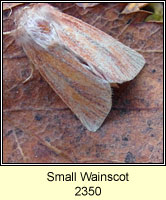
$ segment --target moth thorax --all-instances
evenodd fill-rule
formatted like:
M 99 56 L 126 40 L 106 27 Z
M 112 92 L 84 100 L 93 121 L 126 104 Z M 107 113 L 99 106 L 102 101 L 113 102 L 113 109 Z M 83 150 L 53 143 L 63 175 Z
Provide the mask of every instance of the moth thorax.
M 50 26 L 48 22 L 44 20 L 41 20 L 37 22 L 37 26 L 39 29 L 41 33 L 49 34 L 51 31 L 51 30 Z

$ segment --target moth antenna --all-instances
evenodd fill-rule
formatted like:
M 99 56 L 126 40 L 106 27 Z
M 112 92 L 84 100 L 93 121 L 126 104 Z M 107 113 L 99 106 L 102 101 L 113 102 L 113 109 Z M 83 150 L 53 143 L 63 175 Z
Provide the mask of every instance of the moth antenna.
M 14 31 L 9 31 L 3 32 L 3 35 L 9 35 L 15 31 L 13 30 Z
M 14 30 L 3 32 L 3 35 L 7 35 L 14 34 L 15 33 L 17 29 Z
M 20 28 L 21 30 L 21 27 L 17 27 L 16 29 L 9 31 L 3 32 L 3 35 L 11 35 L 9 34 L 14 35 L 15 33 L 15 32 L 19 30 Z

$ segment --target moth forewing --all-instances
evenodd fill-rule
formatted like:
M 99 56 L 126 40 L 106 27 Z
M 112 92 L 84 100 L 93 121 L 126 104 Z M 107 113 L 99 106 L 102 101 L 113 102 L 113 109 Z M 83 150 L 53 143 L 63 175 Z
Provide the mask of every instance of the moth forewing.
M 59 24 L 62 28 L 58 35 L 60 40 L 64 41 L 64 44 L 74 52 L 82 57 L 89 64 L 89 68 L 93 73 L 102 78 L 112 83 L 121 83 L 132 80 L 138 74 L 145 64 L 145 60 L 142 55 L 125 45 L 115 39 L 111 36 L 92 26 L 78 19 L 68 15 L 64 13 L 59 14 L 60 11 L 57 10 L 52 12 L 52 16 L 56 21 L 59 17 Z
M 48 4 L 40 3 L 34 3 L 26 7 L 17 13 L 15 20 L 17 28 L 14 34 L 16 40 L 23 48 L 28 57 L 44 78 L 54 90 L 70 108 L 76 115 L 87 129 L 91 131 L 96 131 L 101 125 L 110 111 L 112 104 L 112 95 L 110 83 L 121 83 L 133 79 L 139 72 L 142 68 L 145 62 L 144 58 L 140 54 L 119 42 L 107 34 L 84 22 L 66 14 L 62 13 Z
M 101 125 L 108 114 L 110 110 L 112 105 L 111 98 L 111 88 L 109 83 L 95 76 L 85 69 L 76 57 L 71 52 L 67 50 L 62 46 L 55 45 L 57 47 L 48 52 L 41 48 L 37 45 L 29 46 L 24 45 L 24 50 L 29 58 L 52 88 L 62 99 L 76 115 L 87 129 L 91 131 L 96 131 Z

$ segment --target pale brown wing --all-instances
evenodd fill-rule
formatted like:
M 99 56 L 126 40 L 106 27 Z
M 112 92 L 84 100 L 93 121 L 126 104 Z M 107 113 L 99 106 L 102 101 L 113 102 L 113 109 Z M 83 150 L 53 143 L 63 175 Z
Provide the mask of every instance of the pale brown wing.
M 77 116 L 88 130 L 95 131 L 100 127 L 109 112 L 111 108 L 111 89 L 109 83 L 121 83 L 133 79 L 142 68 L 145 62 L 144 58 L 139 54 L 133 50 L 114 39 L 110 36 L 95 28 L 77 19 L 62 13 L 51 6 L 47 4 L 40 3 L 38 4 L 32 4 L 24 9 L 17 16 L 15 20 L 18 28 L 15 35 L 16 40 L 23 46 L 25 52 L 32 62 L 54 90 L 63 100 Z
M 23 46 L 24 50 L 31 61 L 39 71 L 52 88 L 62 99 L 76 115 L 87 129 L 91 131 L 96 131 L 101 125 L 108 114 L 110 110 L 112 105 L 111 96 L 111 91 L 110 84 L 103 80 L 96 77 L 83 67 L 84 64 L 81 64 L 79 60 L 73 53 L 63 47 L 58 45 L 54 46 L 54 48 L 47 51 L 35 44 L 29 43 Z
M 54 27 L 58 34 L 59 38 L 63 42 L 66 47 L 70 49 L 82 58 L 89 66 L 89 70 L 99 77 L 103 78 L 111 83 L 122 83 L 126 81 L 132 80 L 140 71 L 143 67 L 145 63 L 143 56 L 138 53 L 134 50 L 126 46 L 109 35 L 94 27 L 78 19 L 68 15 L 60 12 L 54 9 L 54 10 L 50 9 L 50 14 L 51 18 L 55 21 Z
M 37 4 L 33 4 L 28 7 L 27 12 L 23 11 L 23 17 L 19 21 L 18 27 L 25 27 L 21 34 L 16 38 L 22 38 L 18 40 L 28 41 L 29 37 L 40 46 L 46 49 L 50 46 L 52 46 L 57 43 L 64 46 L 71 51 L 81 59 L 79 60 L 87 65 L 82 65 L 95 75 L 111 83 L 122 83 L 126 81 L 132 80 L 140 71 L 143 67 L 145 63 L 143 56 L 138 53 L 134 50 L 128 47 L 116 40 L 112 37 L 98 29 L 80 20 L 69 15 L 63 13 L 48 4 L 39 3 Z M 25 32 L 27 32 L 26 39 L 25 38 Z

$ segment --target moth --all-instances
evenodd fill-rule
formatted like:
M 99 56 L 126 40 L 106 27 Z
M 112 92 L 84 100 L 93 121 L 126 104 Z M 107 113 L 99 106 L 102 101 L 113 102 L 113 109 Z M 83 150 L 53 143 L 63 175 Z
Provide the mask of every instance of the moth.
M 122 83 L 134 79 L 143 67 L 145 63 L 144 57 L 134 50 L 126 46 L 109 35 L 94 27 L 76 18 L 61 12 L 57 9 L 46 3 L 33 3 L 17 11 L 14 17 L 16 26 L 16 29 L 9 33 L 13 36 L 18 44 L 21 45 L 24 51 L 34 66 L 53 89 L 75 114 L 87 129 L 94 132 L 101 126 L 111 109 L 112 105 L 112 92 L 110 84 L 117 83 Z

